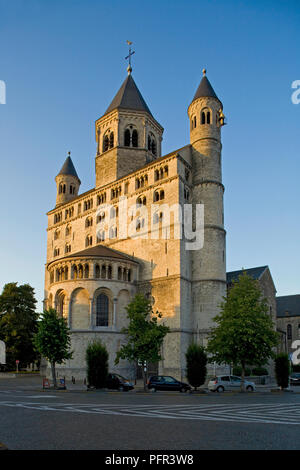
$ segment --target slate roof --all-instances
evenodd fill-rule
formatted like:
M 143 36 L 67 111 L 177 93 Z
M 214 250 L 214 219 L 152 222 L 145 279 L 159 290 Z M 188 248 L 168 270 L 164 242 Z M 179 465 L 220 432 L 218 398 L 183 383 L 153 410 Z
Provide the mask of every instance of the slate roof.
M 90 257 L 113 258 L 126 260 L 133 261 L 130 257 L 124 254 L 112 249 L 100 244 L 99 245 L 74 253 L 66 255 L 65 257 Z
M 300 296 L 299 294 L 297 295 L 280 296 L 276 298 L 277 310 L 277 317 L 283 317 L 300 316 Z
M 70 156 L 68 156 L 65 161 L 58 175 L 70 175 L 75 177 L 80 181 L 74 166 L 72 160 Z
M 194 96 L 193 101 L 201 97 L 212 97 L 217 99 L 220 101 L 215 92 L 210 82 L 206 76 L 203 76 L 196 92 Z
M 235 271 L 229 272 L 226 273 L 227 284 L 231 284 L 233 281 L 237 281 L 239 277 L 243 272 L 244 270 L 250 276 L 254 279 L 256 280 L 260 279 L 261 276 L 268 267 L 269 266 L 261 266 L 263 267 L 258 267 L 242 270 Z
M 114 110 L 119 108 L 139 111 L 143 111 L 149 113 L 153 117 L 151 112 L 136 85 L 134 80 L 130 73 L 125 80 L 108 108 L 104 114 L 105 115 Z

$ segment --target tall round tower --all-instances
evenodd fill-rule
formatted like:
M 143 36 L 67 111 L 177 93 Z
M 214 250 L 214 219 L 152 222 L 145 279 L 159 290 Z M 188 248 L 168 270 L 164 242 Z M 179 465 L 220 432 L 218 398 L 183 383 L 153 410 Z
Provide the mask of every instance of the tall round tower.
M 70 201 L 75 198 L 78 194 L 79 189 L 81 182 L 78 176 L 70 156 L 70 152 L 69 152 L 63 166 L 58 174 L 55 179 L 57 185 L 57 189 L 56 206 L 63 204 Z
M 221 164 L 221 128 L 224 124 L 223 106 L 214 91 L 206 75 L 207 71 L 203 70 L 203 77 L 188 110 L 188 114 L 190 122 L 190 141 L 192 148 L 193 186 L 193 204 L 204 204 L 204 248 L 192 252 L 192 282 L 193 316 L 194 330 L 205 345 L 207 334 L 213 325 L 213 318 L 217 315 L 222 298 L 226 293 L 226 272 L 225 239 L 223 201 L 224 187 L 222 183 Z

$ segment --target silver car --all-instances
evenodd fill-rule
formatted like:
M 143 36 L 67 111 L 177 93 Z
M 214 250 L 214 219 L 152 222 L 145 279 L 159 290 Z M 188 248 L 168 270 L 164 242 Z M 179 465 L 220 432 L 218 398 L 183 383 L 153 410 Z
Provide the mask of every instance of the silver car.
M 241 378 L 237 376 L 229 375 L 231 376 L 218 376 L 211 379 L 208 384 L 208 388 L 211 392 L 212 391 L 222 392 L 230 390 L 239 390 L 241 385 Z M 255 389 L 255 384 L 252 382 L 245 380 L 245 389 L 249 392 L 253 392 Z

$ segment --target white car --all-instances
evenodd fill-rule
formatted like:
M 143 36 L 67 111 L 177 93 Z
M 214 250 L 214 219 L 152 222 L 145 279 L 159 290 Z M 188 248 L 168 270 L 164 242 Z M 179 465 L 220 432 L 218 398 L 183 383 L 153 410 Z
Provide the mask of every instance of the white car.
M 218 376 L 211 379 L 208 384 L 208 389 L 211 391 L 223 392 L 229 390 L 239 390 L 241 385 L 241 378 L 237 376 L 230 375 L 230 376 L 226 375 L 228 376 Z M 251 392 L 255 391 L 255 384 L 252 382 L 245 380 L 245 387 L 246 391 Z

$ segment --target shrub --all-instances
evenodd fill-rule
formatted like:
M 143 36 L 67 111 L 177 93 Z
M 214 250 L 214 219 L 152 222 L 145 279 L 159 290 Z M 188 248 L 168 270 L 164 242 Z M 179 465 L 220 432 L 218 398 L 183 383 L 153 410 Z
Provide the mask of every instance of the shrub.
M 207 362 L 207 356 L 203 347 L 197 344 L 193 343 L 188 348 L 186 354 L 187 376 L 188 382 L 196 389 L 200 386 L 204 384 L 206 376 L 207 370 L 206 366 Z
M 268 375 L 268 373 L 267 369 L 263 368 L 264 367 L 257 366 L 252 369 L 252 375 L 259 376 Z
M 108 353 L 106 347 L 99 341 L 95 341 L 89 344 L 86 351 L 87 375 L 88 385 L 93 386 L 98 389 L 105 387 L 108 374 Z
M 281 353 L 275 357 L 275 371 L 276 379 L 278 386 L 282 389 L 287 388 L 289 384 L 290 365 L 288 355 L 285 353 Z

